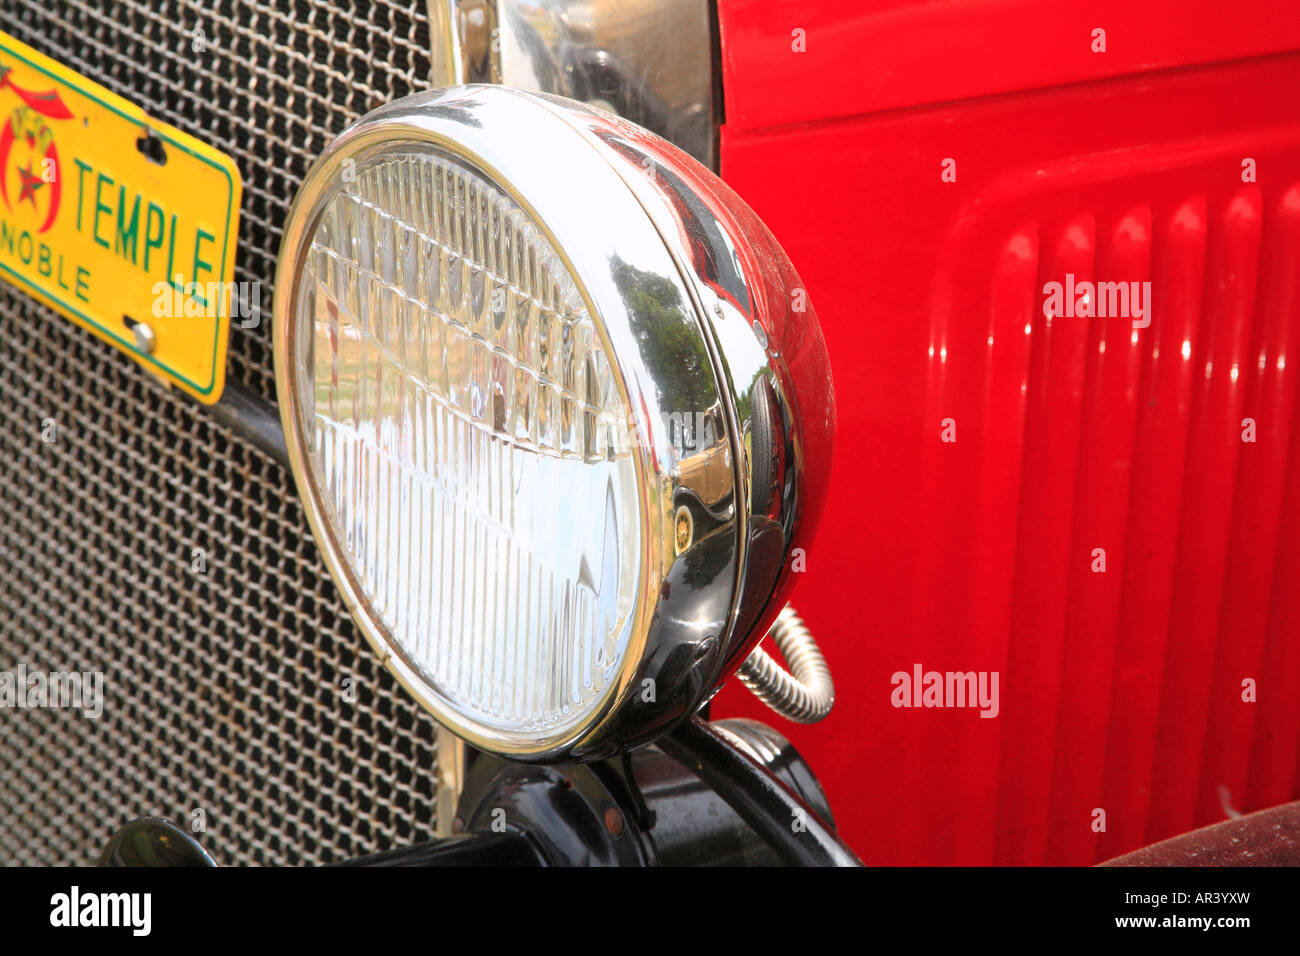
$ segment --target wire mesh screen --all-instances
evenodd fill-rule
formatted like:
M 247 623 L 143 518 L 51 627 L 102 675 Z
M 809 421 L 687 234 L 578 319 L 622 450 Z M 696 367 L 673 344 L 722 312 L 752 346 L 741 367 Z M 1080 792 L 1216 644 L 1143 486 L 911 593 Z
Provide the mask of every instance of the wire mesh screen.
M 92 862 L 114 828 L 138 816 L 163 815 L 189 826 L 222 864 L 311 864 L 432 837 L 435 801 L 436 727 L 380 666 L 349 617 L 317 554 L 288 473 L 122 355 L 16 291 L 0 284 L 0 671 L 103 673 L 102 716 L 68 708 L 0 710 L 0 865 Z M 427 85 L 430 46 L 423 2 L 397 5 L 208 3 L 22 4 L 3 1 L 3 30 L 235 157 L 245 183 L 235 280 L 261 282 L 265 317 L 281 228 L 297 185 L 332 136 L 368 109 Z M 274 398 L 270 327 L 232 328 L 228 377 L 267 399 Z

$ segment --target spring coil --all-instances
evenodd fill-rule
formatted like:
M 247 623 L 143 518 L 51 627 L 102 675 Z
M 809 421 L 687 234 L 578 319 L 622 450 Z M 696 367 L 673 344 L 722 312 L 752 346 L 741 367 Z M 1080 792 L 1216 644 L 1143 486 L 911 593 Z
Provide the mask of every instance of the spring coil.
M 787 605 L 780 613 L 769 633 L 789 667 L 788 671 L 758 645 L 754 648 L 738 670 L 739 679 L 760 700 L 777 713 L 796 723 L 815 723 L 828 715 L 834 703 L 834 686 L 829 668 L 816 642 L 807 627 L 791 606 Z

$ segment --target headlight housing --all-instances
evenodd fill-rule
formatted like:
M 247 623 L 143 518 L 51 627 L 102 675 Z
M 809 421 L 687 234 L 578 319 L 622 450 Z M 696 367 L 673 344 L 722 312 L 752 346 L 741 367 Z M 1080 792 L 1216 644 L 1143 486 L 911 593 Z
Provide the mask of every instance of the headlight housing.
M 787 559 L 819 508 L 835 413 L 824 346 L 812 311 L 792 309 L 793 272 L 766 230 L 727 188 L 691 159 L 643 130 L 574 103 L 498 87 L 461 87 L 406 98 L 375 111 L 341 135 L 309 173 L 288 219 L 276 278 L 275 343 L 278 394 L 294 475 L 321 552 L 362 630 L 401 681 L 440 721 L 482 749 L 533 760 L 592 759 L 643 742 L 698 708 L 737 664 L 783 603 Z

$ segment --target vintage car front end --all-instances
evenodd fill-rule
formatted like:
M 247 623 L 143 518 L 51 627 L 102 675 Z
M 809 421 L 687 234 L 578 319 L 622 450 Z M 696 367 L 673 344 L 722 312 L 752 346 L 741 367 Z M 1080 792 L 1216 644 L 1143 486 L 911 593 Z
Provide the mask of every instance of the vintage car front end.
M 772 864 L 1080 865 L 1252 857 L 1294 863 L 1300 724 L 1300 430 L 1296 427 L 1300 244 L 1300 24 L 1265 1 L 1064 8 L 1041 0 L 882 0 L 854 6 L 739 0 L 501 0 L 165 2 L 6 4 L 0 30 L 0 772 L 0 864 Z
M 24 707 L 6 713 L 3 792 L 5 854 L 15 864 L 123 860 L 194 840 L 199 859 L 237 864 L 337 862 L 422 846 L 478 826 L 467 781 L 489 786 L 488 752 L 536 764 L 612 761 L 639 788 L 624 755 L 694 717 L 778 618 L 824 499 L 835 420 L 826 345 L 791 264 L 751 211 L 707 169 L 716 151 L 715 29 L 707 3 L 662 5 L 486 4 L 256 7 L 213 13 L 22 9 L 0 54 L 15 103 L 13 164 L 23 203 L 6 200 L 5 389 L 4 647 L 18 663 L 10 687 L 25 702 L 38 673 L 81 680 L 96 710 Z M 651 824 L 620 801 L 632 857 L 591 849 L 549 862 L 696 862 L 803 858 L 763 849 L 756 777 L 730 798 L 693 785 L 710 826 Z M 775 807 L 830 819 L 819 786 L 784 739 L 743 723 L 697 740 L 786 773 Z M 806 705 L 801 675 L 820 656 L 804 628 L 776 627 L 802 654 L 794 676 L 756 650 L 744 679 L 782 707 Z M 854 857 L 820 821 L 806 828 L 834 861 Z M 681 778 L 680 764 L 663 756 L 645 786 Z M 830 707 L 829 673 L 819 664 L 816 708 Z M 673 31 L 693 39 L 663 58 Z

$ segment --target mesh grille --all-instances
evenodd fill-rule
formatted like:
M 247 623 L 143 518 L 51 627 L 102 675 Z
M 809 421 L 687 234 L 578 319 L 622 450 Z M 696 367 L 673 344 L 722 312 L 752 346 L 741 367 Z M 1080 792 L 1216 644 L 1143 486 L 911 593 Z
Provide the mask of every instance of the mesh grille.
M 5 286 L 0 286 L 0 669 L 103 670 L 106 704 L 98 721 L 59 709 L 0 712 L 0 864 L 88 863 L 122 822 L 151 813 L 189 822 L 202 809 L 207 830 L 199 836 L 222 864 L 319 863 L 431 837 L 434 821 L 435 726 L 382 669 L 356 630 L 320 562 L 289 475 L 120 354 Z M 245 182 L 236 280 L 261 280 L 265 305 L 286 210 L 310 162 L 345 124 L 372 107 L 427 85 L 429 40 L 423 2 L 361 11 L 299 1 L 274 11 L 255 4 L 114 3 L 111 14 L 80 3 L 42 4 L 5 12 L 6 31 L 235 157 Z M 273 399 L 270 329 L 232 330 L 229 378 Z M 205 551 L 207 572 L 192 570 L 194 548 Z M 45 419 L 54 419 L 57 441 L 41 441 Z M 355 679 L 356 702 L 344 700 L 344 679 Z M 193 50 L 199 27 L 206 51 Z

